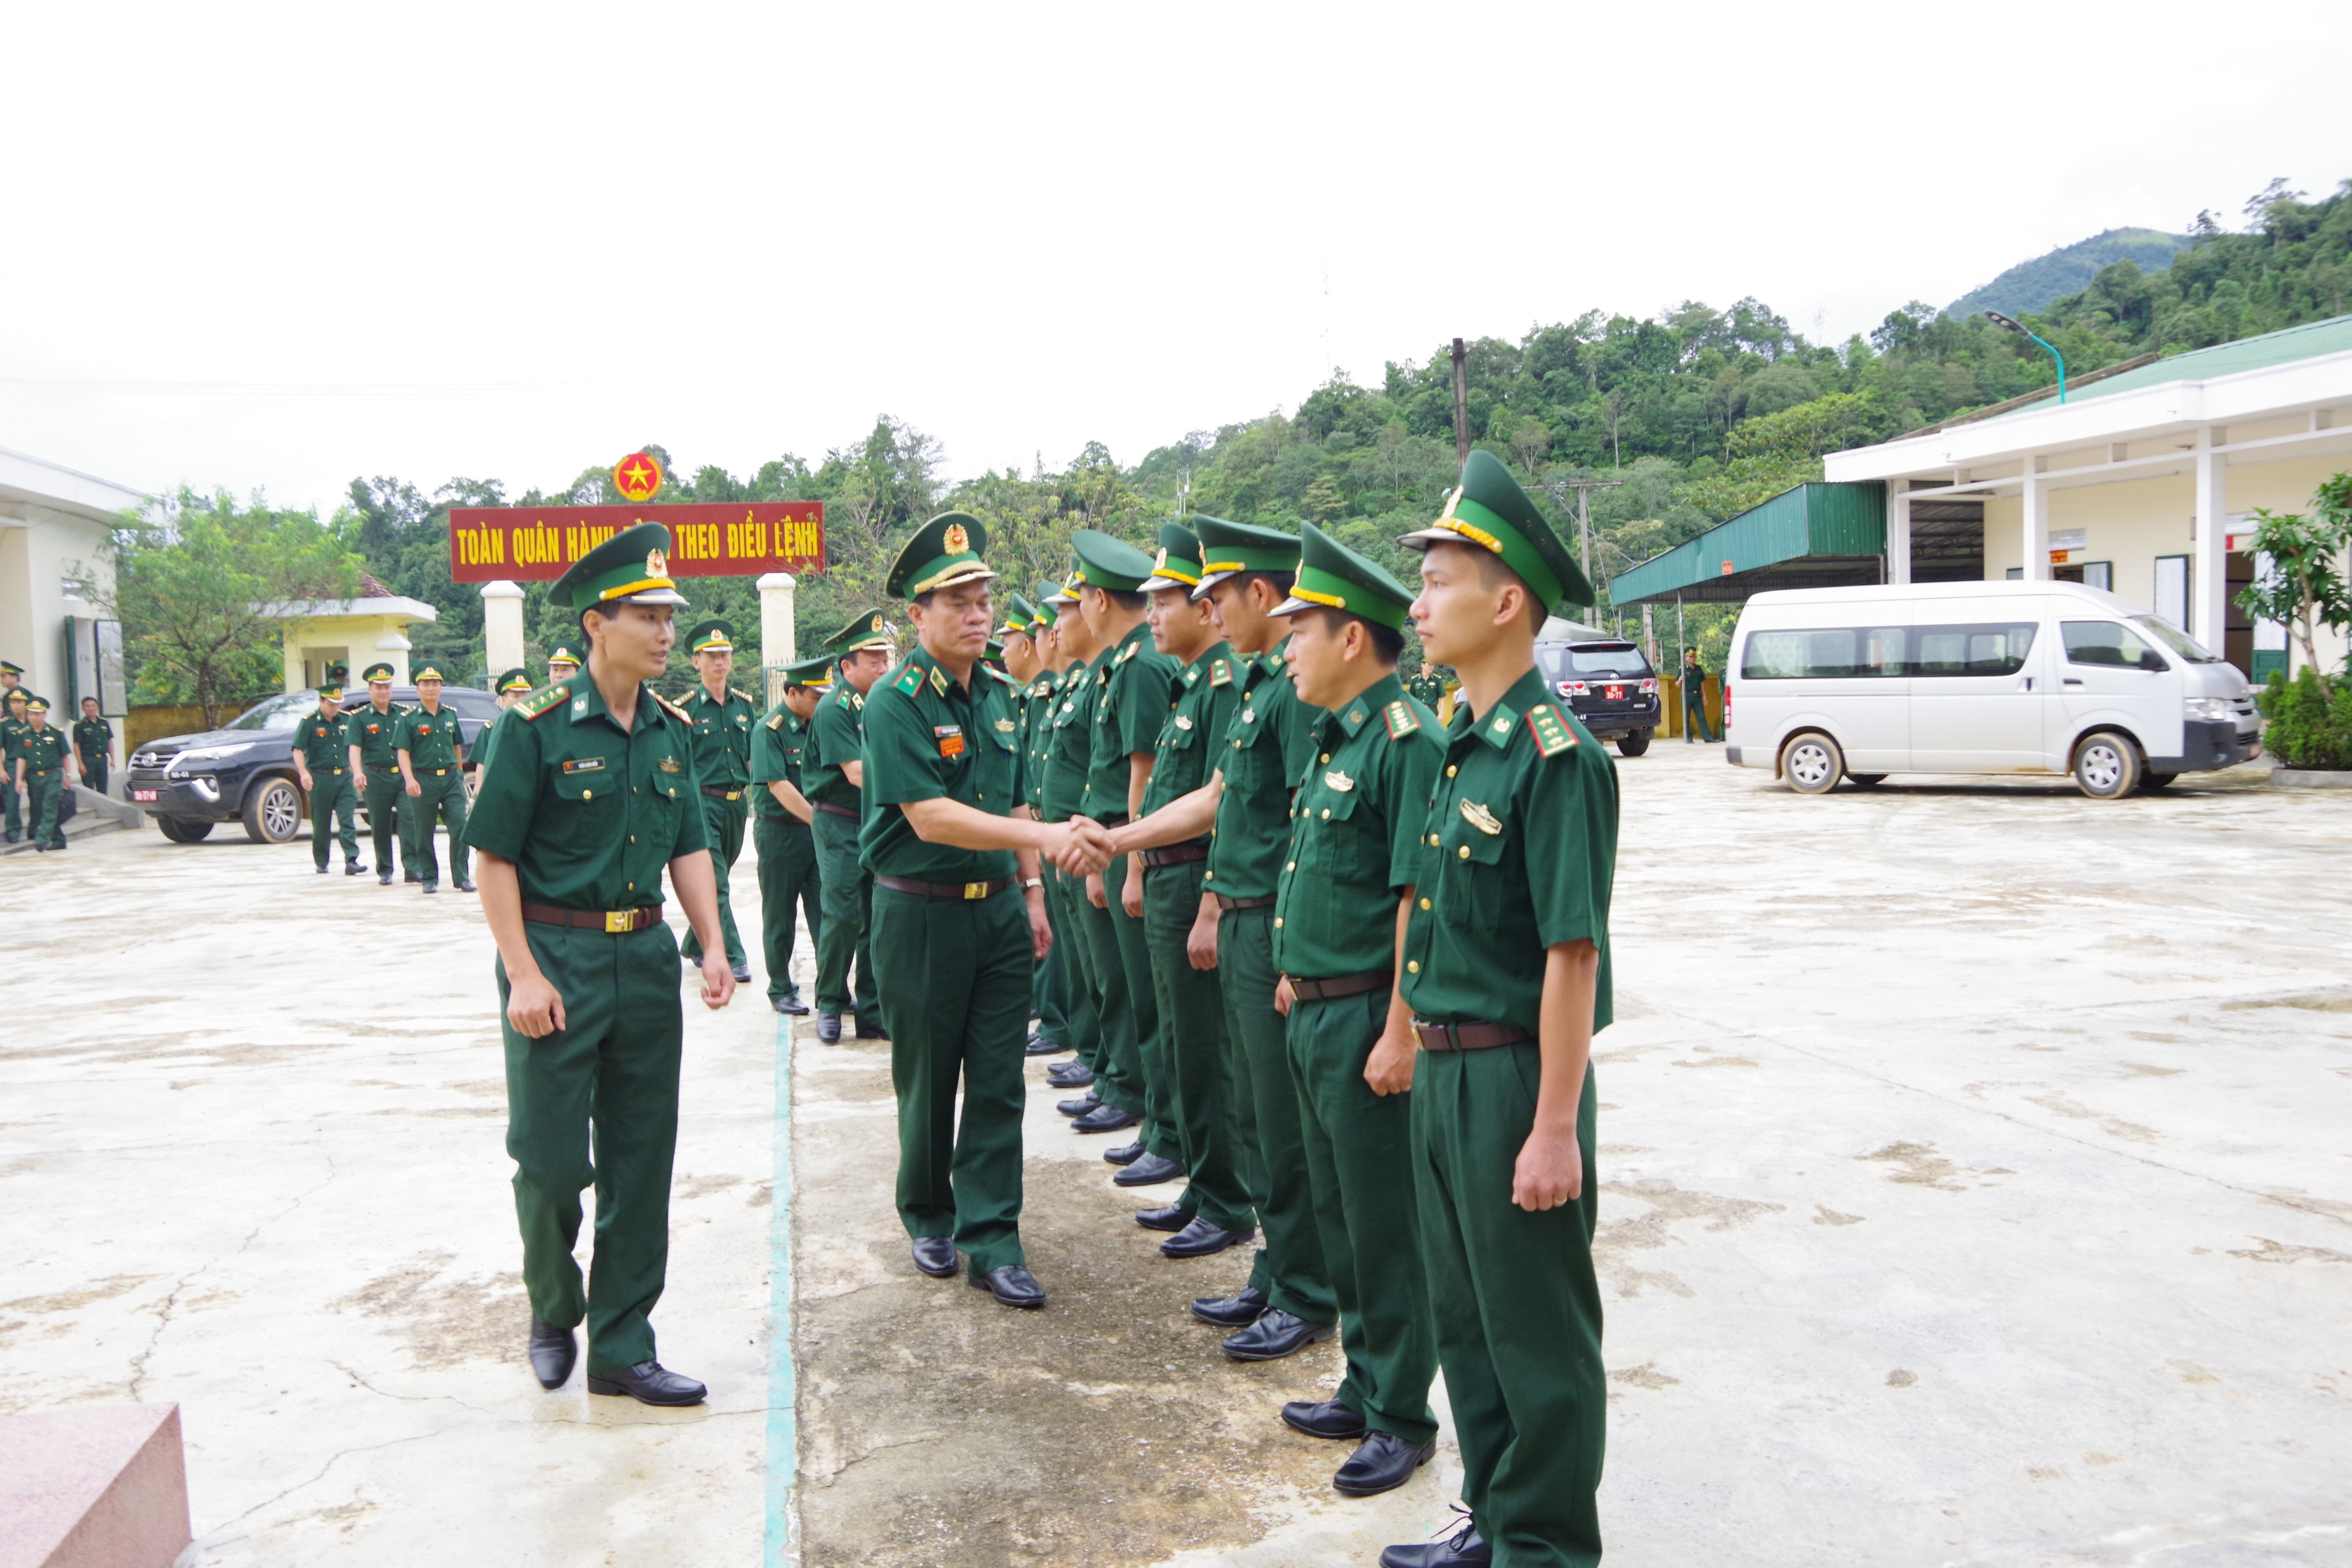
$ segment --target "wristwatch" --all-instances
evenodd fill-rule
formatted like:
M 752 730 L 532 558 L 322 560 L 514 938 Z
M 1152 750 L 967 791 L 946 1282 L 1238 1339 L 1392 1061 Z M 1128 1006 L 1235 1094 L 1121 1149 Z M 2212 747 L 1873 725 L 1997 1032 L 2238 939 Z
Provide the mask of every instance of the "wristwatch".
M 1042 889 L 1044 885 L 1042 878 L 1031 878 L 1024 880 L 1022 886 L 1024 891 L 1030 889 Z

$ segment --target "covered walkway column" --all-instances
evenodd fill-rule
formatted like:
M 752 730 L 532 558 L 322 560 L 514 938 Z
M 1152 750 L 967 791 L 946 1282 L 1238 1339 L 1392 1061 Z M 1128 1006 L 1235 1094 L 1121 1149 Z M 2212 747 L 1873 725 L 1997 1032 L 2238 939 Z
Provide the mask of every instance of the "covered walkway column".
M 2050 579 L 2048 531 L 2048 487 L 2041 476 L 2043 461 L 2037 454 L 2026 457 L 2022 482 L 2022 527 L 2023 567 L 2021 577 L 2027 581 L 2046 581 Z
M 1899 478 L 1887 481 L 1885 514 L 1885 546 L 1888 584 L 1906 586 L 1912 580 L 1911 516 L 1909 492 L 1911 480 Z
M 2212 448 L 2227 440 L 2224 429 L 2207 426 L 2199 430 L 2197 438 L 2192 555 L 2189 589 L 2189 634 L 2207 647 L 2218 653 L 2224 647 L 2227 622 L 2227 577 L 2226 463 Z
M 796 579 L 789 574 L 772 573 L 758 577 L 756 586 L 760 595 L 761 624 L 761 660 L 764 666 L 781 666 L 795 662 L 795 600 Z M 762 701 L 772 701 L 763 689 Z
M 524 590 L 512 581 L 498 580 L 483 584 L 479 591 L 484 603 L 484 639 L 488 678 L 493 683 L 503 672 L 525 664 Z

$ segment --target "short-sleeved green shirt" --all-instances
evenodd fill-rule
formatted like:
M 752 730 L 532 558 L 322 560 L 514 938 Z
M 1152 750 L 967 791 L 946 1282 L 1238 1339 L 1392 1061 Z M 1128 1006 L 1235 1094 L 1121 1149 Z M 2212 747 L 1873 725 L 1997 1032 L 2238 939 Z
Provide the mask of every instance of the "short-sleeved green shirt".
M 1217 764 L 1225 731 L 1241 704 L 1236 661 L 1229 644 L 1221 641 L 1184 668 L 1178 678 L 1175 705 L 1158 739 L 1153 770 L 1141 805 L 1146 816 L 1203 785 Z M 1191 842 L 1208 844 L 1207 834 Z
M 1155 752 L 1160 731 L 1170 719 L 1178 667 L 1175 660 L 1153 648 L 1149 624 L 1140 624 L 1120 639 L 1097 670 L 1097 689 L 1085 807 L 1087 815 L 1103 822 L 1129 816 L 1132 754 Z
M 295 732 L 295 748 L 313 774 L 345 771 L 349 768 L 347 716 L 341 713 L 324 716 L 314 710 L 303 717 Z
M 696 807 L 689 721 L 641 685 L 632 727 L 625 731 L 614 720 L 596 686 L 584 673 L 581 679 L 543 689 L 509 713 L 483 774 L 467 823 L 467 844 L 515 863 L 523 900 L 574 910 L 624 910 L 659 904 L 662 872 L 668 861 L 709 847 L 701 811 Z
M 811 721 L 809 740 L 803 755 L 803 794 L 814 802 L 838 806 L 854 812 L 861 810 L 860 791 L 841 771 L 843 762 L 861 762 L 863 713 L 866 700 L 845 679 L 837 679 L 834 691 L 821 699 Z
M 1286 641 L 1270 652 L 1239 659 L 1240 702 L 1224 731 L 1216 766 L 1223 776 L 1204 888 L 1233 899 L 1273 898 L 1292 832 L 1291 796 L 1314 752 L 1314 729 L 1325 711 L 1298 700 L 1282 652 Z
M 1022 802 L 1038 809 L 1043 796 L 1045 768 L 1045 744 L 1051 735 L 1050 721 L 1057 700 L 1058 678 L 1052 671 L 1043 671 L 1022 690 L 1016 700 L 1022 762 L 1016 793 Z
M 462 732 L 457 711 L 445 704 L 436 713 L 426 711 L 422 702 L 404 714 L 394 729 L 395 749 L 409 752 L 412 772 L 443 770 L 457 766 L 462 757 Z
M 13 760 L 16 752 L 17 744 L 23 734 L 29 730 L 29 722 L 12 717 L 0 717 L 0 764 L 11 764 L 7 769 L 9 783 L 13 785 Z
M 15 743 L 16 756 L 22 761 L 27 777 L 61 768 L 70 743 L 64 731 L 46 724 L 37 730 L 28 723 L 23 727 Z
M 396 768 L 395 743 L 399 722 L 411 710 L 396 703 L 390 704 L 385 711 L 379 713 L 371 703 L 354 710 L 346 719 L 346 731 L 350 743 L 360 747 L 364 768 L 391 770 Z
M 698 781 L 702 787 L 742 790 L 751 780 L 751 732 L 757 711 L 748 696 L 728 688 L 722 700 L 713 700 L 705 686 L 698 685 L 682 704 L 694 729 L 694 752 Z
M 1001 817 L 1012 812 L 1017 746 L 1007 682 L 978 666 L 970 672 L 969 684 L 960 683 L 919 645 L 868 694 L 865 724 L 866 814 L 860 838 L 860 861 L 872 874 L 945 884 L 987 881 L 1014 875 L 1016 861 L 1012 849 L 975 850 L 926 841 L 916 833 L 902 809 L 906 804 L 945 798 Z
M 1551 702 L 1538 674 L 1530 670 L 1474 721 L 1465 702 L 1458 704 L 1424 834 L 1423 864 L 1407 931 L 1403 995 L 1417 1016 L 1439 1023 L 1486 1022 L 1537 1030 L 1548 950 L 1558 943 L 1591 939 L 1601 958 L 1593 1024 L 1596 1032 L 1612 1020 L 1612 978 L 1608 927 L 1620 805 L 1613 763 L 1570 711 Z
M 84 757 L 95 761 L 102 761 L 110 757 L 114 731 L 109 721 L 102 717 L 75 721 L 70 731 L 73 744 Z M 348 765 L 340 761 L 337 765 Z
M 1273 954 L 1282 973 L 1307 978 L 1334 978 L 1392 967 L 1396 962 L 1396 900 L 1416 880 L 1432 783 L 1444 760 L 1435 716 L 1408 695 L 1391 672 L 1336 712 L 1325 712 L 1315 730 L 1317 751 L 1296 798 L 1296 830 L 1281 876 L 1274 921 Z
M 1093 741 L 1093 712 L 1099 689 L 1096 670 L 1108 658 L 1108 652 L 1092 662 L 1075 662 L 1062 673 L 1057 700 L 1051 712 L 1039 811 L 1044 820 L 1059 823 L 1083 812 Z
M 809 724 L 781 701 L 753 727 L 751 772 L 756 814 L 765 817 L 795 821 L 766 785 L 781 781 L 800 788 Z

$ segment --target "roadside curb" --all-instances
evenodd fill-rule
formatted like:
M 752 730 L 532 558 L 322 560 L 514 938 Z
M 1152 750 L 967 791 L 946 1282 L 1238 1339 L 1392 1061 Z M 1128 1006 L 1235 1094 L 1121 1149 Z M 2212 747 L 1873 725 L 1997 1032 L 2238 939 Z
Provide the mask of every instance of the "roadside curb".
M 2304 770 L 2277 767 L 2270 771 L 2269 783 L 2273 788 L 2314 789 L 2352 789 L 2352 771 Z

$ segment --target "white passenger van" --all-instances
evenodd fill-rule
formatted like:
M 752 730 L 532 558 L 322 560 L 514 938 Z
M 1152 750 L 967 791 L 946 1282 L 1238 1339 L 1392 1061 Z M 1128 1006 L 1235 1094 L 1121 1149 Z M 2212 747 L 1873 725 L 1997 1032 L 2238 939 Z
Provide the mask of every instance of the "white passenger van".
M 1871 787 L 1891 773 L 2067 774 L 2092 797 L 2114 798 L 2169 784 L 2180 773 L 2224 768 L 2259 755 L 2259 721 L 2246 678 L 2163 618 L 2138 613 L 2116 595 L 2074 583 L 2007 581 L 1768 591 L 1749 598 L 1736 626 L 1724 683 L 1727 760 L 1735 765 L 1771 769 L 1800 793 L 1826 794 L 1843 778 Z

